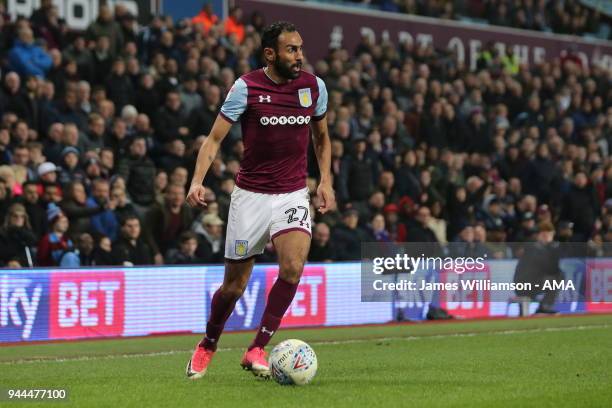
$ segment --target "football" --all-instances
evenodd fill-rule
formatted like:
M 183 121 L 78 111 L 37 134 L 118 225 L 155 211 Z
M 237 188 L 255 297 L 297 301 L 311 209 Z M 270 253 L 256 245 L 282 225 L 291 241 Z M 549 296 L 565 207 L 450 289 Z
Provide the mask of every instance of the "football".
M 318 365 L 316 354 L 312 348 L 306 343 L 300 340 L 294 339 L 290 339 L 281 342 L 273 348 L 270 354 L 269 362 L 271 374 L 275 381 L 282 385 L 305 385 L 312 381 L 317 371 Z

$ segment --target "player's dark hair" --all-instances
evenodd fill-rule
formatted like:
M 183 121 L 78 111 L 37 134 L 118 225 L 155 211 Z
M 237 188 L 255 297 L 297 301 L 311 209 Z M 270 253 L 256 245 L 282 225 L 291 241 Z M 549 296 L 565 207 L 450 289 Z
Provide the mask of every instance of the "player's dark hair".
M 262 49 L 268 48 L 272 48 L 277 51 L 278 43 L 278 37 L 284 32 L 294 32 L 297 30 L 295 25 L 289 22 L 285 21 L 278 21 L 264 28 L 262 36 Z

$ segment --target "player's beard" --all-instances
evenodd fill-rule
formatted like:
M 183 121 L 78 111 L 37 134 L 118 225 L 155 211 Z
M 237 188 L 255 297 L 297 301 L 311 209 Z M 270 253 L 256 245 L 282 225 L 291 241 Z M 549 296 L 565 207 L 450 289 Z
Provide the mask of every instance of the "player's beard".
M 292 79 L 296 79 L 300 76 L 301 72 L 300 70 L 294 71 L 294 67 L 301 69 L 301 63 L 292 64 L 288 64 L 281 61 L 281 59 L 277 56 L 274 61 L 273 65 L 275 70 L 277 74 L 284 78 L 289 80 Z

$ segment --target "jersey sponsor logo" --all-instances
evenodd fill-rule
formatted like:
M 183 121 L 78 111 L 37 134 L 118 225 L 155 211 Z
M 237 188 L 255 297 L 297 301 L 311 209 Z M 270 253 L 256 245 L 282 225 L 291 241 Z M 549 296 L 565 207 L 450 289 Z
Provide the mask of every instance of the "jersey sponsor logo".
M 271 103 L 271 96 L 269 95 L 259 95 L 259 102 L 261 103 L 268 102 L 266 103 Z
M 60 272 L 51 274 L 50 307 L 50 338 L 69 338 L 115 336 L 123 334 L 125 310 L 125 280 L 123 271 L 86 272 L 64 273 Z
M 306 108 L 311 106 L 312 104 L 312 100 L 310 88 L 304 88 L 298 90 L 298 94 L 300 103 L 301 106 Z
M 264 126 L 268 126 L 269 125 L 273 126 L 280 125 L 302 125 L 310 123 L 311 117 L 309 116 L 262 116 L 260 119 L 260 124 Z
M 238 256 L 244 256 L 247 254 L 248 250 L 248 241 L 246 240 L 236 240 L 235 243 L 235 255 Z

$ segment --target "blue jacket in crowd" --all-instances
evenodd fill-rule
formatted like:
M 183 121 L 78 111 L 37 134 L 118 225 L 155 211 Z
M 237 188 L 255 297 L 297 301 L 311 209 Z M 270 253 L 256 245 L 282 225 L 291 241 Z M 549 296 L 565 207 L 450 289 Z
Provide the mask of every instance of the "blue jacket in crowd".
M 44 77 L 52 65 L 52 59 L 42 48 L 34 44 L 27 44 L 17 39 L 14 46 L 10 51 L 8 56 L 10 68 L 18 73 L 21 77 L 33 76 Z

